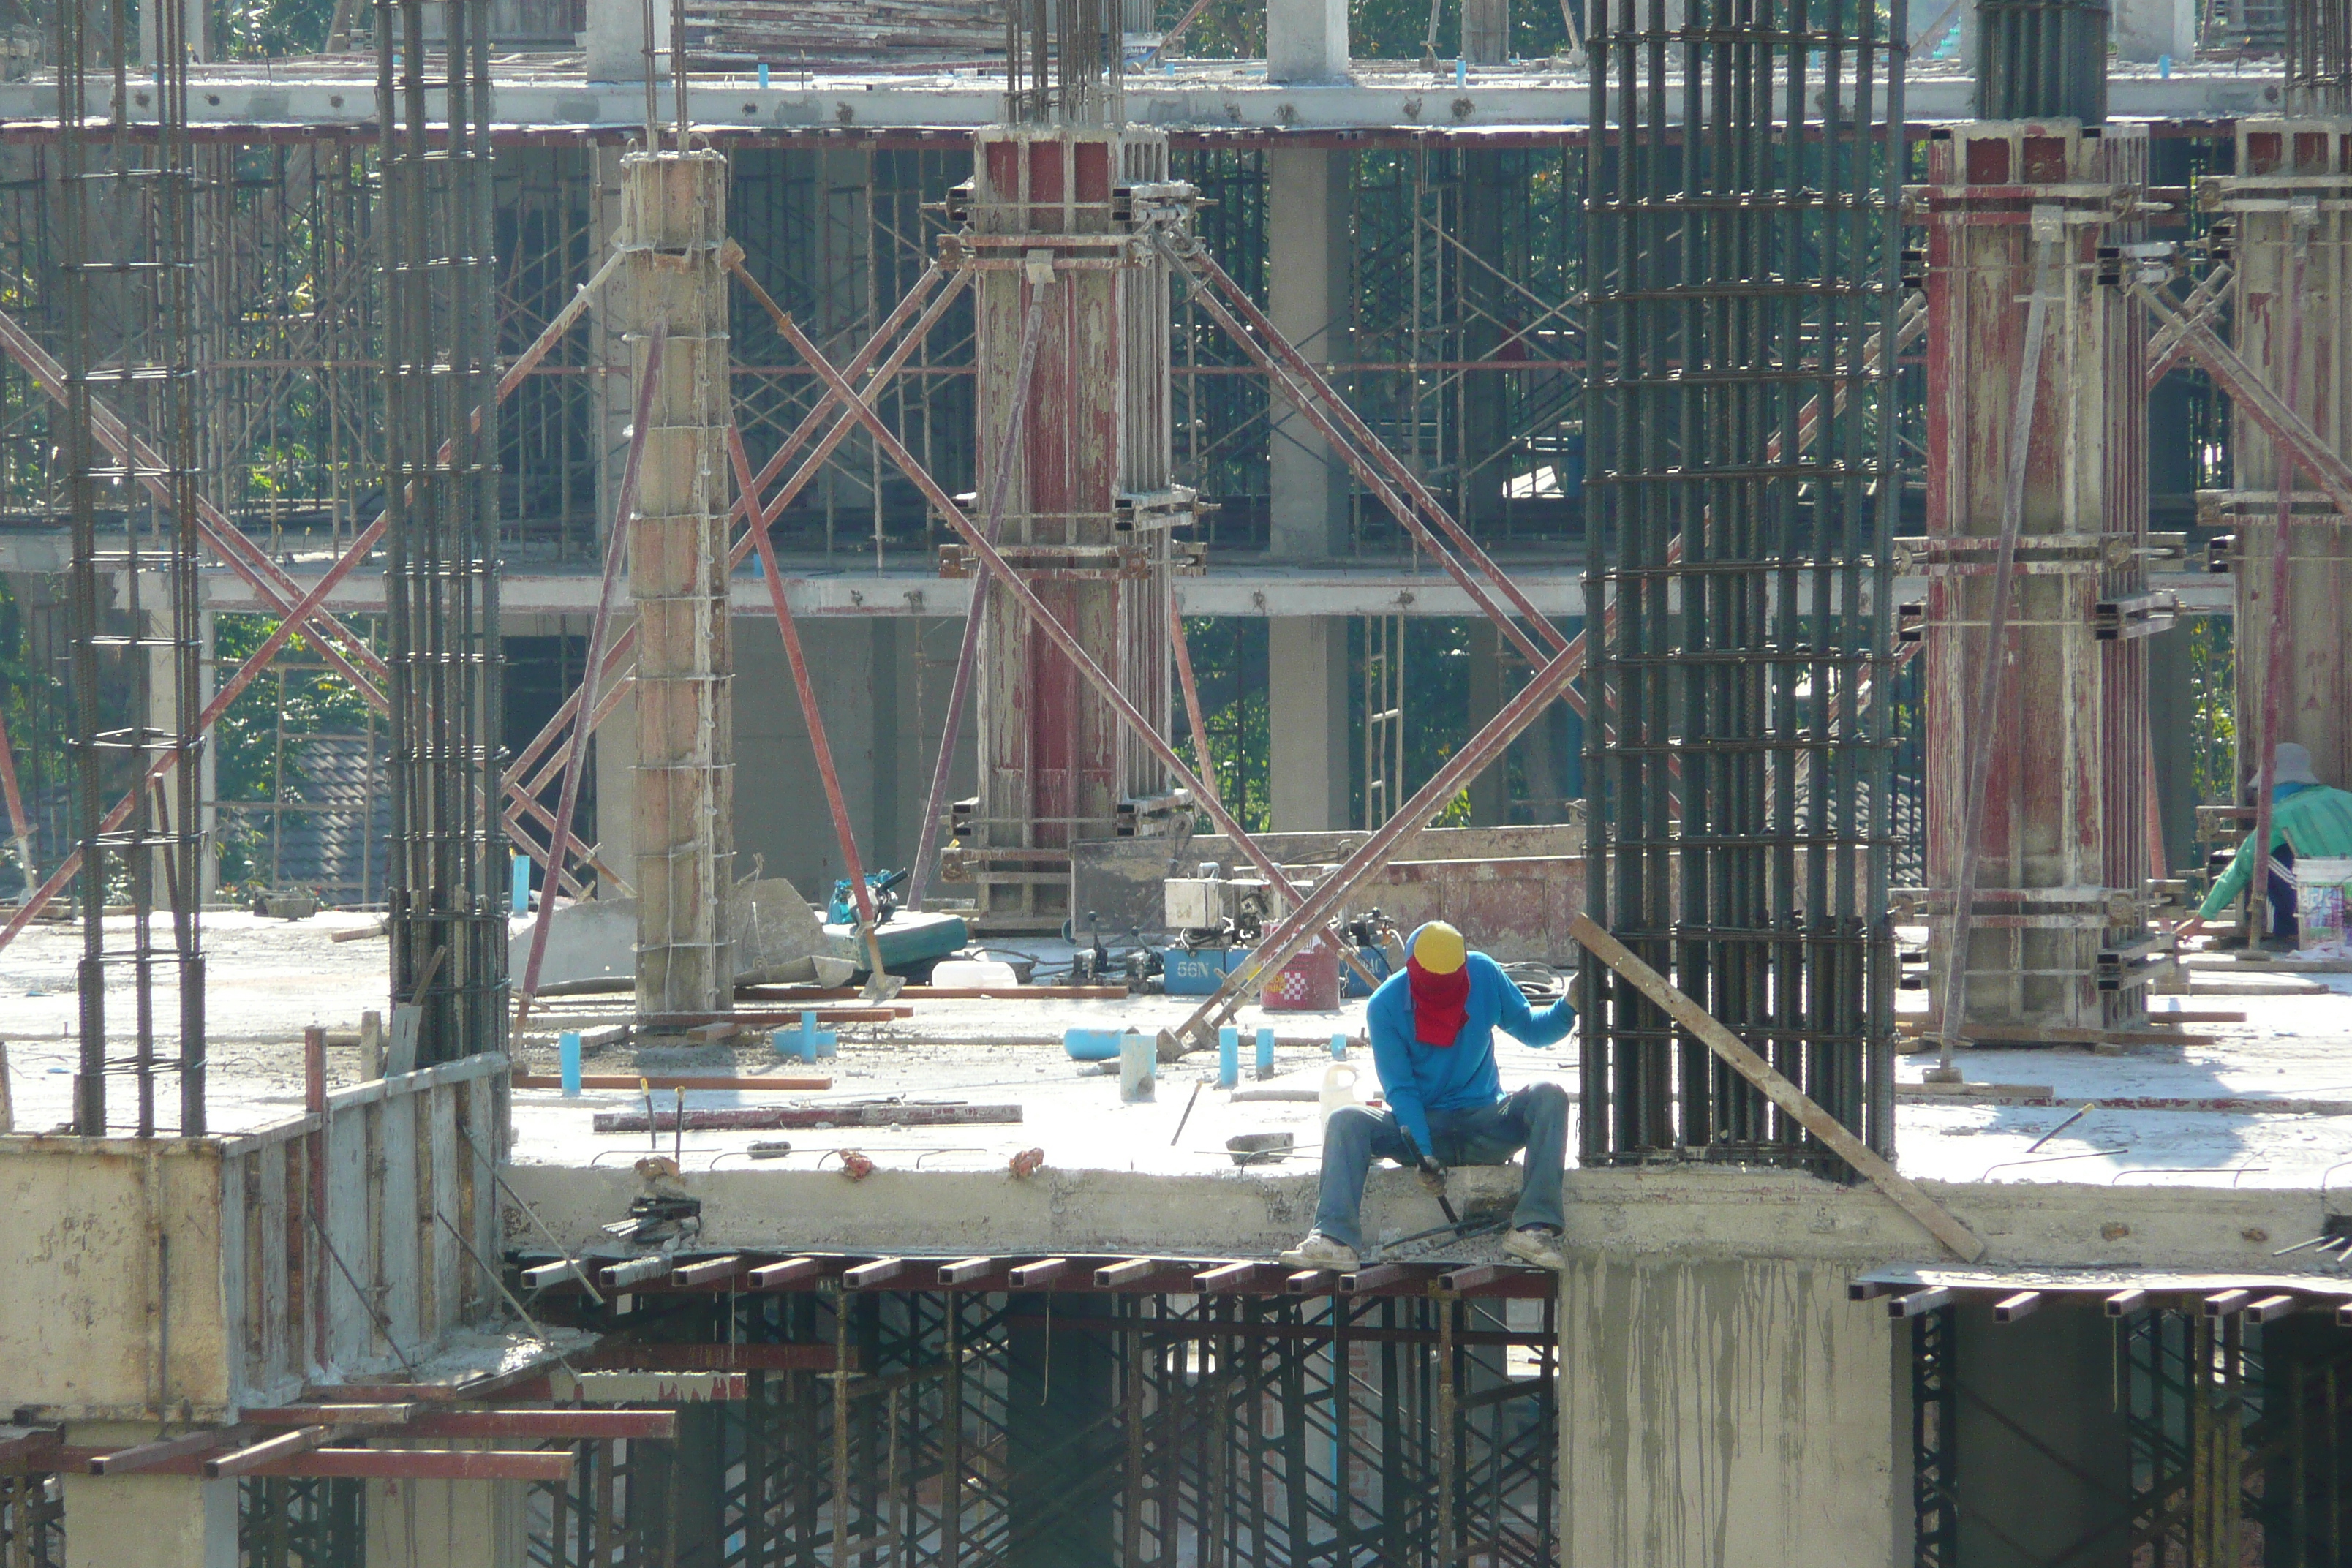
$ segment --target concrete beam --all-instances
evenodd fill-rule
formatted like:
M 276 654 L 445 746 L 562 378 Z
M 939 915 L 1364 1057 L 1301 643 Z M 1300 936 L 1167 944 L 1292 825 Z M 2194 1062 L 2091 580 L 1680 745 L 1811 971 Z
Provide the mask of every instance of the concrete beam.
M 1419 132 L 1534 128 L 1580 133 L 1589 123 L 1588 84 L 1579 72 L 1529 69 L 1488 75 L 1456 91 L 1449 69 L 1437 77 L 1398 62 L 1353 61 L 1345 84 L 1252 79 L 1222 61 L 1129 84 L 1126 101 L 1131 122 L 1160 128 L 1263 132 L 1272 140 L 1313 131 L 1376 129 Z M 950 77 L 829 77 L 771 86 L 706 86 L 696 93 L 697 131 L 724 137 L 731 131 L 836 135 L 891 128 L 973 129 L 994 122 L 1002 113 L 1001 72 L 980 71 Z M 190 97 L 192 124 L 373 136 L 376 111 L 372 86 L 345 79 L 303 81 L 226 66 L 204 72 Z M 2281 110 L 2278 79 L 2178 58 L 2168 79 L 2147 66 L 2119 68 L 2110 77 L 2110 118 L 2215 121 Z M 622 134 L 643 125 L 643 88 L 586 79 L 500 80 L 496 88 L 500 136 L 523 140 L 548 131 Z M 1906 83 L 1906 110 L 1915 123 L 1954 123 L 1974 118 L 1972 79 L 1956 75 L 1917 77 Z M 52 136 L 58 101 L 53 84 L 0 83 L 0 117 L 16 136 Z M 1678 91 L 1667 93 L 1667 118 L 1681 116 Z

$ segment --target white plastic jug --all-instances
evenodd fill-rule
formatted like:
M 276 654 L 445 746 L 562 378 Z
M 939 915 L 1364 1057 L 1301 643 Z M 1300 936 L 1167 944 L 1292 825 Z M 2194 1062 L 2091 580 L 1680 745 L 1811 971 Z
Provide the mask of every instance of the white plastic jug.
M 1354 1087 L 1359 1076 L 1358 1068 L 1349 1063 L 1335 1061 L 1328 1066 L 1320 1089 L 1319 1098 L 1320 1120 L 1327 1121 L 1336 1110 L 1359 1104 Z

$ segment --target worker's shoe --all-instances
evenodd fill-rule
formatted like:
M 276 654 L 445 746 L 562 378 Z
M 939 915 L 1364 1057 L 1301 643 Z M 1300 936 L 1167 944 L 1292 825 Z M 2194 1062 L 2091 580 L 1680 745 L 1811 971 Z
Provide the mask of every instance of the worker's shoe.
M 1568 1266 L 1568 1260 L 1559 1247 L 1559 1233 L 1548 1227 L 1528 1226 L 1514 1229 L 1507 1233 L 1502 1243 L 1504 1250 L 1510 1255 L 1524 1261 L 1556 1272 L 1564 1271 Z
M 2297 951 L 2299 938 L 2292 935 L 2273 934 L 2263 938 L 2260 944 L 2261 951 L 2273 954 L 2291 954 Z
M 1353 1272 L 1360 1267 L 1358 1253 L 1351 1247 L 1314 1230 L 1297 1246 L 1281 1254 L 1281 1262 L 1293 1268 Z

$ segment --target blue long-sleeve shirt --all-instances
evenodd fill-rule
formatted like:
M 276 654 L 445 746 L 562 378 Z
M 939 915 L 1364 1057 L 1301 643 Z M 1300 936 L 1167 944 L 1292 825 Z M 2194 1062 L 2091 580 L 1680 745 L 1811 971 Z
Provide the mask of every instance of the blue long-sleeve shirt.
M 1492 1037 L 1496 1027 L 1531 1047 L 1547 1047 L 1565 1037 L 1575 1023 L 1576 1012 L 1565 996 L 1538 1014 L 1489 957 L 1475 952 L 1467 954 L 1469 985 L 1465 1022 L 1451 1047 L 1430 1047 L 1416 1041 L 1408 972 L 1398 971 L 1380 985 L 1368 1005 L 1367 1019 L 1376 1068 L 1391 1109 L 1423 1155 L 1434 1152 L 1427 1112 L 1491 1105 L 1502 1097 Z

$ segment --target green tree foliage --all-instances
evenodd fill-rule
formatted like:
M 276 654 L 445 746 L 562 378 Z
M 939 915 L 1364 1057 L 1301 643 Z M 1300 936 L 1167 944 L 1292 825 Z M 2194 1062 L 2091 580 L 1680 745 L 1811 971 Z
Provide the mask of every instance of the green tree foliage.
M 225 58 L 262 58 L 320 52 L 326 42 L 334 9 L 333 0 L 225 0 L 214 17 L 215 37 Z
M 316 663 L 315 649 L 299 633 L 285 643 L 269 670 L 256 679 L 223 713 L 213 732 L 217 797 L 222 802 L 268 802 L 278 797 L 279 671 L 283 671 L 285 783 L 288 798 L 296 797 L 308 734 L 351 732 L 366 728 L 370 714 L 364 698 L 331 671 L 297 667 Z M 260 814 L 223 813 L 220 821 L 220 882 L 226 889 L 269 877 L 268 819 Z M 278 620 L 265 616 L 221 616 L 215 620 L 215 654 L 225 679 L 277 630 Z

